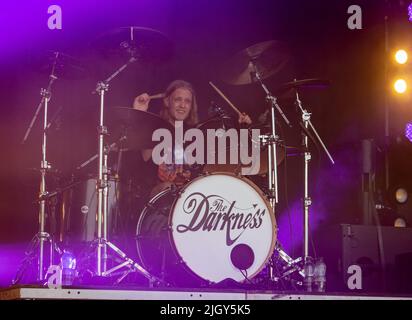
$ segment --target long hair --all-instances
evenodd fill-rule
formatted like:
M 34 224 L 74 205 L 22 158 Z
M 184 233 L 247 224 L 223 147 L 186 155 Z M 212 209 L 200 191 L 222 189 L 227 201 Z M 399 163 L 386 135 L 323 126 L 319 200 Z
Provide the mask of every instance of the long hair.
M 198 109 L 197 105 L 195 92 L 193 87 L 190 83 L 183 80 L 176 80 L 171 82 L 165 91 L 165 95 L 164 99 L 169 99 L 175 90 L 182 88 L 186 89 L 190 91 L 192 95 L 192 104 L 190 112 L 188 118 L 183 122 L 190 126 L 195 126 L 198 122 Z M 160 115 L 164 120 L 169 121 L 170 117 L 169 108 L 163 102 L 163 106 L 160 112 Z

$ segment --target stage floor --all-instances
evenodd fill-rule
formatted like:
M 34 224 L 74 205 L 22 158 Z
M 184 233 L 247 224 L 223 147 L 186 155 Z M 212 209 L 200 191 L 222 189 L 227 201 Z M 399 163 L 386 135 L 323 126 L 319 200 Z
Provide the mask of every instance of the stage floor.
M 51 300 L 55 299 L 72 300 L 239 300 L 237 301 L 254 300 L 412 300 L 412 296 L 394 296 L 370 294 L 326 293 L 321 294 L 317 293 L 297 293 L 285 292 L 263 291 L 230 291 L 182 290 L 180 291 L 172 290 L 125 289 L 99 289 L 77 288 L 67 288 L 57 289 L 25 287 L 14 287 L 0 290 L 0 300 L 31 300 L 44 299 Z

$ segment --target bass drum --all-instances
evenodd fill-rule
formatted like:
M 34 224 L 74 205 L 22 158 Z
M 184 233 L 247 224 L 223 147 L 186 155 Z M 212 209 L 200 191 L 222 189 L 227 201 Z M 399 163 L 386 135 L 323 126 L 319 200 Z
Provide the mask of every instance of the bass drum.
M 228 173 L 215 173 L 195 179 L 180 189 L 166 190 L 153 197 L 142 211 L 138 222 L 136 242 L 139 259 L 145 268 L 151 273 L 173 285 L 182 286 L 199 286 L 216 283 L 229 279 L 240 282 L 253 278 L 262 270 L 273 252 L 277 234 L 277 227 L 273 212 L 264 194 L 249 179 Z

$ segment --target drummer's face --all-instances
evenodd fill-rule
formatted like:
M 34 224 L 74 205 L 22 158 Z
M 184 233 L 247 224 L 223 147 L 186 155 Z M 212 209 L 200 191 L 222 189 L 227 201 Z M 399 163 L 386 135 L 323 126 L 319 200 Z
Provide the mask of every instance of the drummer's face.
M 187 119 L 190 113 L 192 106 L 192 99 L 193 101 L 192 93 L 188 89 L 182 88 L 177 88 L 165 101 L 166 106 L 169 108 L 169 113 L 173 121 L 183 121 Z

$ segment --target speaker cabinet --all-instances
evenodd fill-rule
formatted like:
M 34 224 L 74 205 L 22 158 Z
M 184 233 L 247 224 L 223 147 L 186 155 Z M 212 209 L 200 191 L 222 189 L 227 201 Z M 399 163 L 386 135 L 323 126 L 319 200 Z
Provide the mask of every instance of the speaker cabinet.
M 328 227 L 319 232 L 315 238 L 315 246 L 318 257 L 324 257 L 327 267 L 327 291 L 344 291 L 402 293 L 412 293 L 412 283 L 405 283 L 408 277 L 411 282 L 412 266 L 412 228 L 381 227 L 361 225 L 342 224 Z M 348 289 L 348 278 L 352 275 L 347 271 L 351 265 L 358 265 L 362 272 L 362 289 Z

